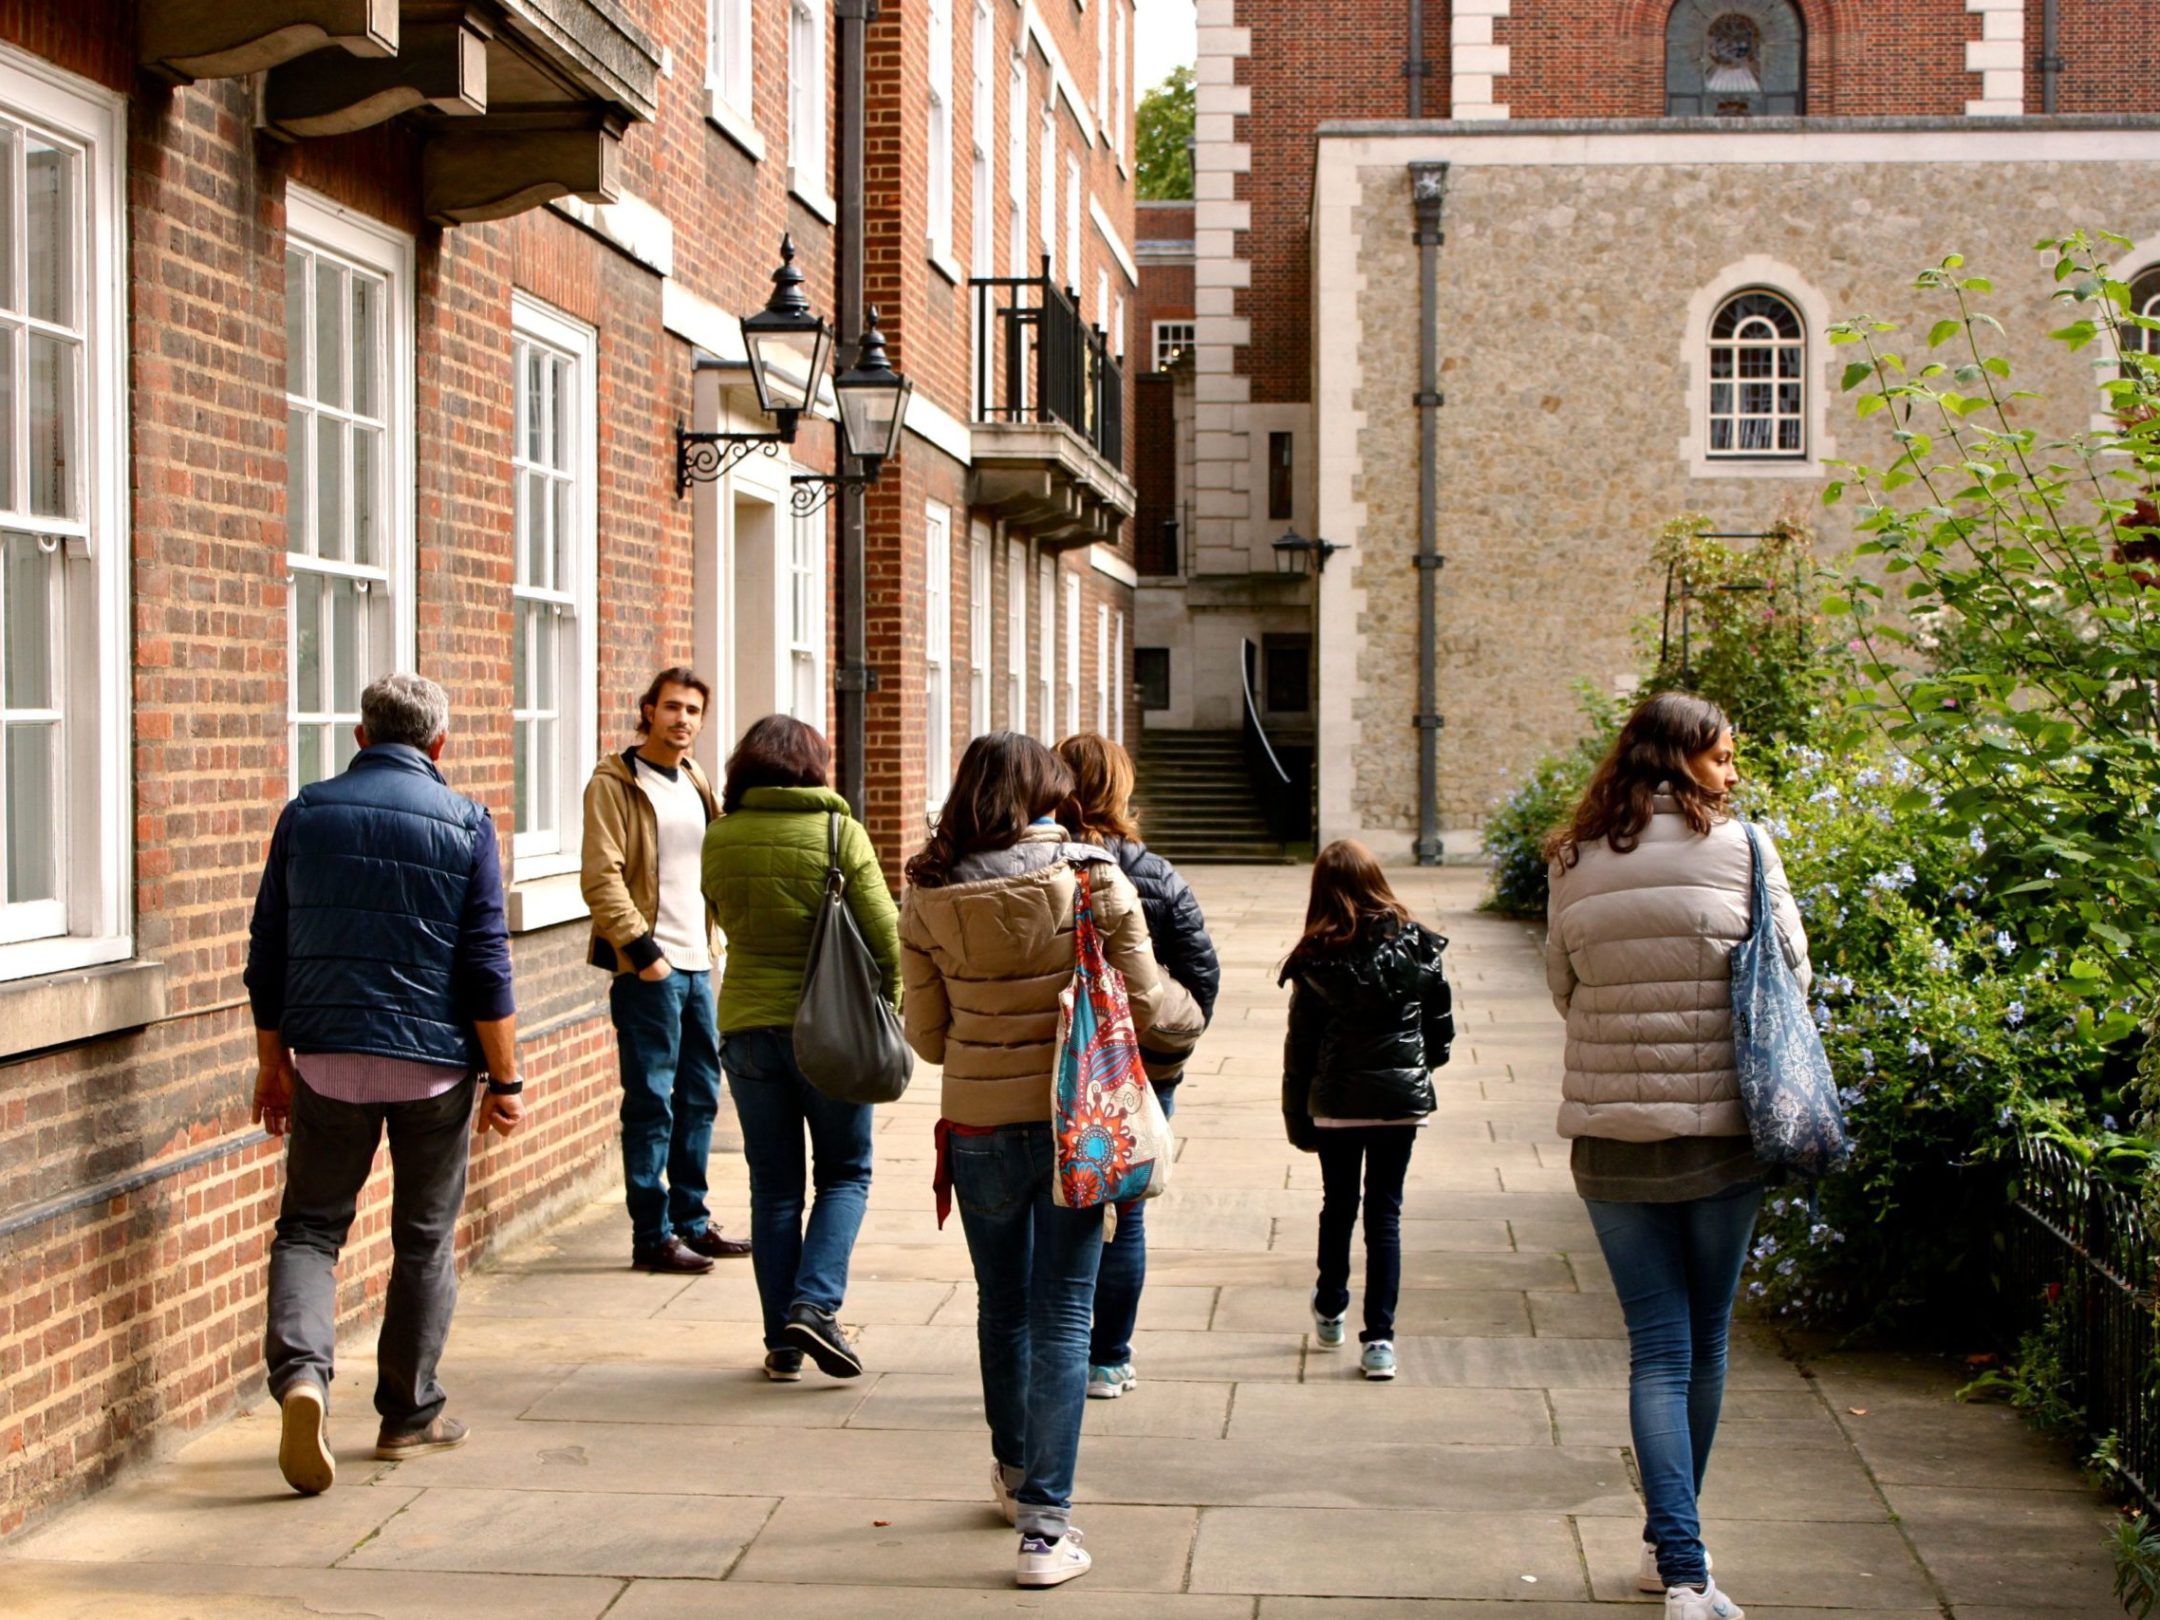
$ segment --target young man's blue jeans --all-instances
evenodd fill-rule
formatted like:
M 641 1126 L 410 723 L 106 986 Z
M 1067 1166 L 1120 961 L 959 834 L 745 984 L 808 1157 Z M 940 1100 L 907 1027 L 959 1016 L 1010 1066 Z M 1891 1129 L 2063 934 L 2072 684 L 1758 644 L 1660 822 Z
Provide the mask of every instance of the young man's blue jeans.
M 1630 1338 L 1630 1426 L 1647 1505 L 1644 1540 L 1657 1548 L 1659 1572 L 1668 1587 L 1705 1585 L 1709 1572 L 1700 1533 L 1698 1499 L 1719 1418 L 1727 1361 L 1730 1317 L 1762 1194 L 1762 1183 L 1752 1182 L 1715 1196 L 1676 1203 L 1585 1202 L 1622 1305 Z
M 626 1198 L 632 1224 L 634 1253 L 658 1248 L 672 1233 L 687 1238 L 702 1232 L 709 1223 L 707 1159 L 718 1106 L 720 1070 L 710 973 L 677 971 L 658 981 L 645 981 L 632 972 L 615 975 L 609 1002 L 617 1036 L 623 1095 L 620 1112 Z
M 1102 1253 L 1102 1209 L 1074 1210 L 1056 1206 L 1052 1196 L 1053 1156 L 1050 1126 L 1045 1122 L 1007 1126 L 985 1134 L 953 1133 L 949 1138 L 950 1171 L 977 1282 L 979 1362 L 994 1454 L 1015 1496 L 1018 1528 L 1026 1535 L 1061 1538 L 1070 1521 L 1070 1501 L 1086 1397 L 1086 1359 L 1098 1264 Z
M 836 1314 L 844 1300 L 851 1256 L 864 1213 L 872 1177 L 872 1108 L 829 1099 L 806 1080 L 795 1061 L 791 1032 L 780 1027 L 733 1031 L 722 1038 L 722 1059 L 742 1132 L 750 1179 L 751 1244 L 767 1349 L 784 1348 L 783 1327 L 789 1307 L 799 1302 Z M 815 1187 L 805 1229 L 806 1186 Z M 809 1141 L 809 1167 L 805 1159 L 805 1131 Z
M 1132 1343 L 1146 1270 L 1145 1200 L 1119 1205 L 1114 1238 L 1103 1247 L 1096 1287 L 1088 1361 L 1099 1366 L 1122 1366 L 1132 1359 Z M 1156 1088 L 1165 1117 L 1175 1114 L 1176 1087 Z

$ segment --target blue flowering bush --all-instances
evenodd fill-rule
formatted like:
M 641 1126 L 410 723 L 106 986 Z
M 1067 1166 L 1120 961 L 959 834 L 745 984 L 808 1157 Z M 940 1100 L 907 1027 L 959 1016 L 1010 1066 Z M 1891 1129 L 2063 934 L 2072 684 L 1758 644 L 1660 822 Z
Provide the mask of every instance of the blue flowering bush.
M 1925 1324 L 1952 1335 L 1991 1311 L 1992 1234 L 2002 1226 L 2004 1173 L 1989 1171 L 2022 1134 L 2075 1140 L 2085 1153 L 2132 1146 L 2116 1125 L 2130 1111 L 2108 1064 L 2108 1022 L 2094 1018 L 2080 954 L 2062 948 L 2037 892 L 2010 895 L 2000 877 L 2018 858 L 1935 810 L 1935 793 L 1906 759 L 1884 746 L 1856 743 L 1835 750 L 1791 749 L 1775 784 L 1743 784 L 1741 806 L 1777 840 L 1810 941 L 1815 1014 L 1846 1108 L 1855 1156 L 1811 1201 L 1799 1191 L 1772 1192 L 1748 1268 L 1745 1295 L 1777 1314 L 1850 1325 Z

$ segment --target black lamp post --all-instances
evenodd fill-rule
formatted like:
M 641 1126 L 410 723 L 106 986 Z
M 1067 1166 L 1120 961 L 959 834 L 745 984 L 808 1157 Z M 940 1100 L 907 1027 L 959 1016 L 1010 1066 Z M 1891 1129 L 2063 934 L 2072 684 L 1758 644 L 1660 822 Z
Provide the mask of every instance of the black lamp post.
M 1308 539 L 1297 534 L 1294 528 L 1286 528 L 1283 535 L 1272 543 L 1278 572 L 1290 574 L 1310 573 L 1316 576 L 1323 572 L 1329 556 L 1348 547 L 1322 538 Z

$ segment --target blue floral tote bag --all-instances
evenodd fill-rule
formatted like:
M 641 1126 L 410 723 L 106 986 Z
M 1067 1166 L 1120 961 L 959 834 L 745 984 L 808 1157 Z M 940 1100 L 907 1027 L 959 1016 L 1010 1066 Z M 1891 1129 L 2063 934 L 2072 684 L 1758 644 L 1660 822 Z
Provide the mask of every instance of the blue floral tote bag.
M 1840 1169 L 1850 1150 L 1834 1078 L 1802 987 L 1784 955 L 1769 894 L 1761 836 L 1755 825 L 1745 824 L 1752 865 L 1752 917 L 1750 933 L 1731 956 L 1732 1025 L 1738 1082 L 1756 1157 L 1765 1165 L 1811 1181 Z

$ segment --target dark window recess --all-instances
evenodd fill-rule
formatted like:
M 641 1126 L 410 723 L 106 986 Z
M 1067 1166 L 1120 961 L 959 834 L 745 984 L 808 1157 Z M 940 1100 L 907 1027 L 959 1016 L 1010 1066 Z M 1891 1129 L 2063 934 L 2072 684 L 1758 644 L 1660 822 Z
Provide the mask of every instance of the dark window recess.
M 1288 432 L 1271 432 L 1269 436 L 1268 461 L 1268 517 L 1272 519 L 1291 519 L 1293 507 L 1292 461 L 1293 453 L 1293 435 Z
M 1806 42 L 1804 22 L 1792 0 L 1677 0 L 1668 18 L 1666 44 L 1666 112 L 1671 117 L 1797 116 L 1807 111 L 1805 90 Z
M 1168 648 L 1134 648 L 1134 677 L 1139 695 L 1139 705 L 1144 710 L 1160 710 L 1170 707 L 1170 660 Z
M 1265 637 L 1263 649 L 1263 701 L 1268 712 L 1278 714 L 1306 714 L 1311 710 L 1311 690 L 1310 671 L 1311 649 L 1309 637 Z

